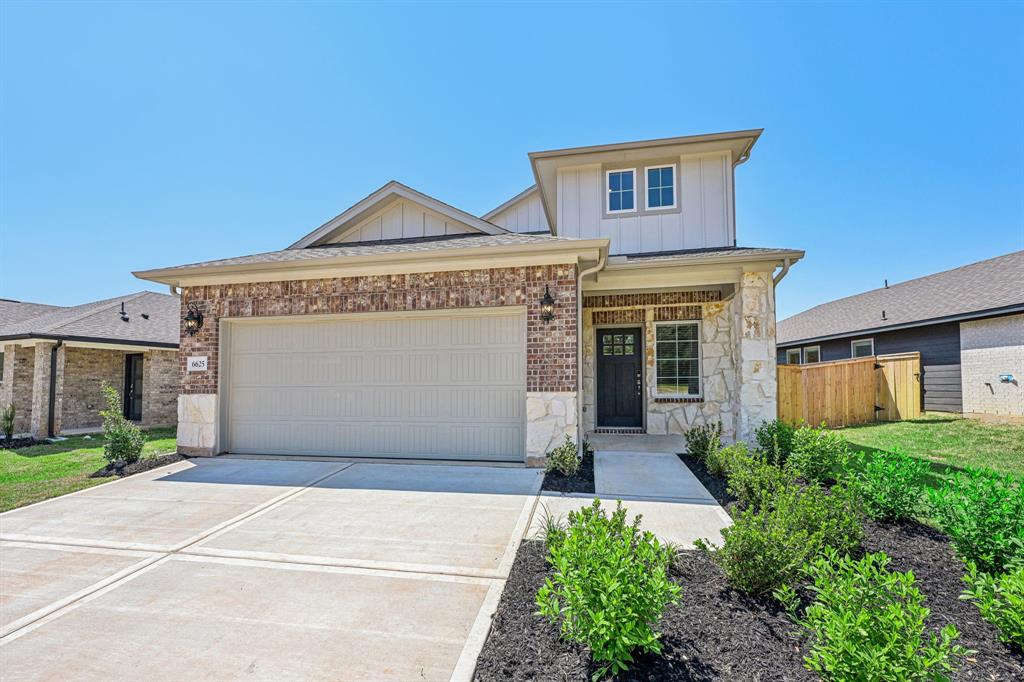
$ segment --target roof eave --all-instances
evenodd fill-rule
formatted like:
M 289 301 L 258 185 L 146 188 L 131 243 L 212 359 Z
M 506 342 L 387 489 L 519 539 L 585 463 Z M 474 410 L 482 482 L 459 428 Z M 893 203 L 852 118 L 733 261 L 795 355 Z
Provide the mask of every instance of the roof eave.
M 0 341 L 25 341 L 29 340 L 52 341 L 60 341 L 115 345 L 122 346 L 128 345 L 158 348 L 177 349 L 180 345 L 176 342 L 165 342 L 104 337 L 98 337 L 75 335 L 40 333 L 21 333 L 5 335 L 0 334 Z
M 777 346 L 781 348 L 791 346 L 846 338 L 871 334 L 885 333 L 905 329 L 954 322 L 993 317 L 1020 312 L 1024 312 L 1024 303 L 995 308 L 949 315 L 876 327 L 858 329 L 831 334 L 786 341 L 777 341 Z

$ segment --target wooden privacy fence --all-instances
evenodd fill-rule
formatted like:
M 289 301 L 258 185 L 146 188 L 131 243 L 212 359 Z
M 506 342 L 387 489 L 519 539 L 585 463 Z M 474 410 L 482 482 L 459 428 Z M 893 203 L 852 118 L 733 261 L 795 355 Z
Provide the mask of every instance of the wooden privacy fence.
M 919 418 L 921 414 L 920 354 L 913 352 L 802 365 L 778 365 L 778 418 L 794 425 L 802 421 L 812 425 L 827 424 L 831 428 L 878 421 L 894 421 Z

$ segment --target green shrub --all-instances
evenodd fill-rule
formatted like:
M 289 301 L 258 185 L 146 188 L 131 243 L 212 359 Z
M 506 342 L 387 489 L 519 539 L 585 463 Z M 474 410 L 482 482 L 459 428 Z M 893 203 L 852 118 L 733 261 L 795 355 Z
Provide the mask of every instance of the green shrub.
M 649 532 L 640 530 L 638 515 L 630 525 L 626 521 L 626 511 L 620 502 L 609 518 L 596 499 L 592 506 L 570 513 L 568 528 L 549 539 L 548 563 L 553 567 L 553 574 L 539 591 L 536 600 L 540 614 L 559 624 L 563 639 L 589 646 L 595 661 L 603 665 L 596 677 L 617 673 L 627 669 L 634 652 L 661 652 L 661 644 L 656 627 L 666 607 L 679 599 L 680 588 L 667 578 L 667 568 L 672 558 L 670 548 L 662 544 Z
M 804 665 L 827 680 L 943 680 L 959 666 L 959 659 L 969 652 L 954 643 L 959 635 L 955 627 L 949 623 L 939 634 L 925 635 L 925 620 L 929 613 L 911 572 L 902 573 L 888 570 L 889 559 L 884 553 L 868 554 L 857 560 L 832 552 L 813 561 L 804 570 L 812 582 L 813 601 L 798 621 L 811 636 L 811 650 Z
M 1001 641 L 1015 648 L 1019 652 L 1024 652 L 1024 561 L 1018 561 L 1003 574 L 990 574 L 979 571 L 976 565 L 970 563 L 964 579 L 968 586 L 961 598 L 975 603 L 984 619 L 994 625 L 999 631 Z
M 139 428 L 124 417 L 122 411 L 122 402 L 119 393 L 109 385 L 104 384 L 103 389 L 106 405 L 106 409 L 100 412 L 103 419 L 103 432 L 105 440 L 104 449 L 104 458 L 111 464 L 122 460 L 125 464 L 131 464 L 139 460 L 146 439 Z
M 581 459 L 576 444 L 567 434 L 563 443 L 547 453 L 547 458 L 545 464 L 545 468 L 546 472 L 557 471 L 565 476 L 571 476 L 577 473 L 581 465 Z
M 722 530 L 723 543 L 719 548 L 699 540 L 697 546 L 707 552 L 722 568 L 731 584 L 736 588 L 755 595 L 765 595 L 796 580 L 805 563 L 832 547 L 843 552 L 854 551 L 860 544 L 863 534 L 854 495 L 843 486 L 836 486 L 830 494 L 817 486 L 804 489 L 792 481 L 783 484 L 770 499 L 764 499 L 759 504 L 742 510 L 730 527 Z
M 861 452 L 855 458 L 855 471 L 850 478 L 861 497 L 865 512 L 869 517 L 879 520 L 898 520 L 912 517 L 917 512 L 923 492 L 921 479 L 931 469 L 927 462 L 913 458 L 899 450 L 871 455 Z
M 794 475 L 811 482 L 826 482 L 834 479 L 835 473 L 846 461 L 848 454 L 848 448 L 844 437 L 838 432 L 829 430 L 824 427 L 818 428 L 804 426 L 793 433 L 792 450 L 785 465 Z
M 750 457 L 749 453 L 746 446 L 743 442 L 739 442 L 733 445 L 723 448 L 719 448 L 708 453 L 704 461 L 709 473 L 717 476 L 728 477 L 733 468 L 740 462 Z
M 697 426 L 687 429 L 684 435 L 687 445 L 688 453 L 701 461 L 705 461 L 710 454 L 718 450 L 721 446 L 722 427 L 720 422 Z
M 758 448 L 764 455 L 768 462 L 779 466 L 783 466 L 791 453 L 793 445 L 793 437 L 796 430 L 793 426 L 777 419 L 770 421 L 765 421 L 755 429 L 755 437 Z
M 731 458 L 728 470 L 728 491 L 745 507 L 758 508 L 771 505 L 771 501 L 780 490 L 787 485 L 794 483 L 793 477 L 786 471 L 768 462 L 762 452 L 748 454 L 744 457 L 738 456 Z
M 16 410 L 14 404 L 11 403 L 6 406 L 0 414 L 0 429 L 3 432 L 5 441 L 9 442 L 13 439 Z
M 969 468 L 952 476 L 937 488 L 928 491 L 931 514 L 945 533 L 949 535 L 958 554 L 965 561 L 975 563 L 982 572 L 1000 572 L 1015 558 L 1020 557 L 1024 539 L 1024 488 L 1013 475 L 1002 475 L 988 470 Z

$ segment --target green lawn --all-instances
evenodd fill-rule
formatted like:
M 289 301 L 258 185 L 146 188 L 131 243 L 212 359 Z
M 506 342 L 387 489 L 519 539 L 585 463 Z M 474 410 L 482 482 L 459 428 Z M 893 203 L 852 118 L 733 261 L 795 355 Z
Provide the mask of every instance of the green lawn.
M 62 441 L 42 444 L 16 450 L 0 449 L 0 512 L 93 486 L 111 480 L 116 477 L 89 477 L 106 465 L 103 455 L 103 437 L 99 434 L 88 436 L 74 436 Z M 142 453 L 143 458 L 175 452 L 175 430 L 165 428 L 144 431 L 147 440 Z
M 934 413 L 930 413 L 918 420 L 870 424 L 850 427 L 841 430 L 854 450 L 875 451 L 888 451 L 898 447 L 908 454 L 932 462 L 934 475 L 939 478 L 947 468 L 983 467 L 1024 477 L 1024 426 L 991 424 Z

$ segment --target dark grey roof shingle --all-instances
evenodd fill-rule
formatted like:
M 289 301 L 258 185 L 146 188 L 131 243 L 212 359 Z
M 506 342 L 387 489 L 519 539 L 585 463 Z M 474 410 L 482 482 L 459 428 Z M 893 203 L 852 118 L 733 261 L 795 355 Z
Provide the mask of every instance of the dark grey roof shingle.
M 777 328 L 777 341 L 779 345 L 823 337 L 851 334 L 864 330 L 903 325 L 929 320 L 973 313 L 1024 304 L 1024 250 L 1009 254 L 822 304 L 779 322 Z M 886 320 L 881 318 L 884 309 Z
M 86 337 L 117 342 L 133 341 L 147 343 L 177 344 L 179 336 L 180 301 L 175 296 L 144 291 L 123 296 L 70 307 L 63 307 L 5 301 L 0 302 L 0 338 L 38 335 L 46 337 Z M 129 321 L 122 321 L 120 313 L 122 301 Z M 149 319 L 141 317 L 145 312 Z
M 451 249 L 526 244 L 568 240 L 548 235 L 507 233 L 492 235 L 471 234 L 467 235 L 453 235 L 437 238 L 404 239 L 387 242 L 351 243 L 335 246 L 320 246 L 309 248 L 297 248 L 161 268 L 166 270 L 202 267 L 280 263 L 326 258 L 427 252 Z

